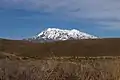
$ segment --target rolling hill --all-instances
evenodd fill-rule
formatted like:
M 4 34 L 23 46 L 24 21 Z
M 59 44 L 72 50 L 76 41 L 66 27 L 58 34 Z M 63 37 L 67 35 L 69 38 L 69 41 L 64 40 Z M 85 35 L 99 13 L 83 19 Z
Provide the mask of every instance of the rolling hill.
M 48 42 L 44 43 L 35 43 L 27 41 L 17 40 L 11 40 L 1 39 L 0 42 L 0 52 L 4 52 L 17 55 L 18 56 L 28 56 L 28 57 L 32 56 L 45 57 L 53 55 L 56 56 L 120 56 L 120 38 L 108 38 L 104 39 L 90 39 L 74 40 L 58 41 L 54 42 L 46 43 Z

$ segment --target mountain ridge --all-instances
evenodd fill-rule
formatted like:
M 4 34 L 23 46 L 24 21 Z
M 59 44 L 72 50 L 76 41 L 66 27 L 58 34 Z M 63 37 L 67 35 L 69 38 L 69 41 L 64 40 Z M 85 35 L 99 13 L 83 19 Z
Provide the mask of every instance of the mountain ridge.
M 67 29 L 52 28 L 48 28 L 44 30 L 37 35 L 31 38 L 26 39 L 26 40 L 31 41 L 39 42 L 43 42 L 58 41 L 70 40 L 85 39 L 95 39 L 99 37 L 94 36 L 84 32 L 82 32 L 76 29 L 67 30 Z

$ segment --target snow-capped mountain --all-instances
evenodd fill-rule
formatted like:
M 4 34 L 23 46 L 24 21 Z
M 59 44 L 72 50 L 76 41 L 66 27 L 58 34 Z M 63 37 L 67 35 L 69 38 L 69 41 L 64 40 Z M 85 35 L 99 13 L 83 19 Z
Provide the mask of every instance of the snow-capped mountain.
M 98 37 L 85 33 L 75 29 L 70 30 L 66 30 L 55 28 L 49 28 L 45 30 L 40 33 L 32 38 L 27 39 L 30 41 L 39 41 L 37 42 L 42 41 L 56 41 L 63 40 L 61 41 L 66 40 L 70 40 L 74 39 L 72 40 L 83 39 L 95 39 Z

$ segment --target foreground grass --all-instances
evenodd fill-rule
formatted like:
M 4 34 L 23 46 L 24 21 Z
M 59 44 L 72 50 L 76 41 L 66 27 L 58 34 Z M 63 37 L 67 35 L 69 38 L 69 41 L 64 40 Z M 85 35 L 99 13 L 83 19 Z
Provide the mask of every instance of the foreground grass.
M 89 59 L 78 57 L 81 59 L 75 58 L 67 59 L 68 57 L 64 58 L 66 57 L 61 58 L 57 57 L 53 57 L 53 58 L 38 60 L 33 60 L 27 59 L 29 60 L 15 60 L 1 59 L 0 62 L 0 80 L 120 80 L 120 59 L 118 58 L 99 58 L 101 57 L 93 58 L 89 58 Z

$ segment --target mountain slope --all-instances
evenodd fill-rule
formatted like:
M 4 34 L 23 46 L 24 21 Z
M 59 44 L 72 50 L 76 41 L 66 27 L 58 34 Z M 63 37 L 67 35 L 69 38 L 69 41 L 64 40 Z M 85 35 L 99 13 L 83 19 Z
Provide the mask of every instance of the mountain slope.
M 83 32 L 81 32 L 75 29 L 70 30 L 66 30 L 55 28 L 49 28 L 45 30 L 40 33 L 32 38 L 27 39 L 30 41 L 56 41 L 63 40 L 61 41 L 66 40 L 70 40 L 85 39 L 93 39 L 98 38 L 94 36 Z

